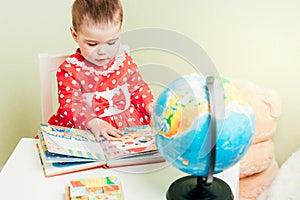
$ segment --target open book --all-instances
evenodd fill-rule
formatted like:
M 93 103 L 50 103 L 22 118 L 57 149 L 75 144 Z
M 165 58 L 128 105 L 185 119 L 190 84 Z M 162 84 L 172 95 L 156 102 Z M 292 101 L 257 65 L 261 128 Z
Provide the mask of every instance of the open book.
M 111 137 L 110 141 L 102 138 L 99 142 L 95 140 L 94 136 L 90 131 L 72 128 L 43 124 L 41 123 L 39 133 L 38 131 L 39 139 L 37 145 L 39 153 L 46 177 L 78 171 L 92 168 L 101 167 L 106 168 L 160 162 L 165 161 L 156 148 L 153 134 L 151 130 L 150 126 L 142 126 L 123 129 L 124 133 L 123 137 L 117 138 Z

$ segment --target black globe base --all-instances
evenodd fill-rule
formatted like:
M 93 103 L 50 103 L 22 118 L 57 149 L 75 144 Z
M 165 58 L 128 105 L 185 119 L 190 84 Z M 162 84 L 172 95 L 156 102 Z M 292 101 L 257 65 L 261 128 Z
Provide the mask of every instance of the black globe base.
M 227 183 L 222 180 L 218 178 L 214 177 L 212 182 L 208 185 L 207 185 L 200 183 L 199 178 L 201 178 L 202 177 L 190 176 L 185 176 L 173 182 L 170 186 L 167 192 L 167 200 L 233 200 L 233 195 L 231 190 Z

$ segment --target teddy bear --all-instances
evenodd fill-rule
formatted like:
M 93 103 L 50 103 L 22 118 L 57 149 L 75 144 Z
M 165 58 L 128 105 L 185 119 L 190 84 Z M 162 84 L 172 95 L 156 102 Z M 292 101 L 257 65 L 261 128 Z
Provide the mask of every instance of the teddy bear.
M 239 195 L 239 200 L 256 200 L 262 192 L 268 189 L 274 179 L 279 168 L 275 158 L 274 145 L 272 138 L 276 131 L 277 122 L 281 112 L 281 102 L 277 92 L 269 88 L 263 88 L 250 81 L 237 79 L 233 79 L 233 82 L 247 95 L 254 112 L 256 125 L 253 141 L 248 150 L 241 160 L 240 165 Z

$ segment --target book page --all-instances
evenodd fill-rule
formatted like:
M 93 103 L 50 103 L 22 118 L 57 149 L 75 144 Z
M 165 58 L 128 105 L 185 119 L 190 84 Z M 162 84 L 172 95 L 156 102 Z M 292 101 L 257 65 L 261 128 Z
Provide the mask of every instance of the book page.
M 91 161 L 90 159 L 86 158 L 71 156 L 62 154 L 54 153 L 49 152 L 42 134 L 39 130 L 38 134 L 39 138 L 38 143 L 37 141 L 40 151 L 42 159 L 43 157 L 44 162 L 50 162 L 48 163 L 59 162 L 84 162 Z
M 153 134 L 150 126 L 141 126 L 137 127 L 133 127 L 124 129 L 125 133 L 122 137 L 118 138 L 112 138 L 109 140 L 105 140 L 101 142 L 102 147 L 107 159 L 108 160 L 118 158 L 130 157 L 133 156 L 150 153 L 154 151 L 157 151 L 157 148 L 155 144 L 154 136 Z
M 79 157 L 88 158 L 96 160 L 105 160 L 105 157 L 101 147 L 100 143 L 96 141 L 92 133 L 88 131 L 70 128 L 51 126 L 41 126 L 41 131 L 43 136 L 49 152 Z

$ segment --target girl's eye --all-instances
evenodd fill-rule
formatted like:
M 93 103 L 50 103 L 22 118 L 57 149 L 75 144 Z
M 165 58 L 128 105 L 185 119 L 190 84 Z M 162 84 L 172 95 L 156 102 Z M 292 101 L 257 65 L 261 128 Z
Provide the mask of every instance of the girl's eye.
M 94 43 L 88 43 L 88 46 L 96 46 L 98 44 Z
M 115 41 L 111 42 L 106 43 L 111 46 L 112 45 L 113 45 L 117 42 Z

